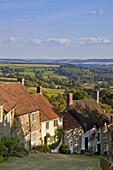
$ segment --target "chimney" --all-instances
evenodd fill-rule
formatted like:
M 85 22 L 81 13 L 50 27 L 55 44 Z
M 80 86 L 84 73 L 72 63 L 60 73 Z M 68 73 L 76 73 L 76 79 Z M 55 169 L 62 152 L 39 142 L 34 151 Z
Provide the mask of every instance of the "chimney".
M 73 93 L 67 93 L 67 106 L 71 106 L 69 105 L 73 104 Z
M 37 93 L 42 94 L 42 86 L 37 86 Z
M 23 84 L 24 86 L 24 78 L 17 78 L 17 81 Z
M 93 92 L 93 96 L 92 96 L 97 102 L 98 104 L 99 102 L 99 92 L 100 91 L 96 90 L 94 91 Z

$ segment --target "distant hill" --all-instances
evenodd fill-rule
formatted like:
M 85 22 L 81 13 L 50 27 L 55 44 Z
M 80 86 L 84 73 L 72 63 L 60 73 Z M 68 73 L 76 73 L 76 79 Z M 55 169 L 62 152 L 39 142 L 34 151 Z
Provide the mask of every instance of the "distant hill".
M 113 65 L 113 59 L 86 59 L 82 60 L 76 59 L 6 59 L 8 58 L 4 59 L 1 58 L 0 61 L 0 63 L 41 63 L 48 64 L 46 63 L 51 64 L 68 64 L 83 65 L 87 66 L 90 65 Z

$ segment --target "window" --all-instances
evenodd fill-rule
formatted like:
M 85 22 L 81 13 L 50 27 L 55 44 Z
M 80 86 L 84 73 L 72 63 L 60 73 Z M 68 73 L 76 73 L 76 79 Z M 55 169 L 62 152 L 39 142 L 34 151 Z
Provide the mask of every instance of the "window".
M 36 113 L 33 113 L 32 116 L 32 121 L 38 120 L 37 119 L 37 117 Z
M 49 129 L 49 122 L 46 122 L 46 129 Z
M 36 142 L 36 132 L 35 132 L 31 134 L 31 143 L 34 142 Z
M 109 147 L 109 145 L 107 144 L 105 144 L 103 145 L 104 151 L 108 151 Z
M 58 120 L 54 120 L 54 127 L 57 126 L 58 126 Z

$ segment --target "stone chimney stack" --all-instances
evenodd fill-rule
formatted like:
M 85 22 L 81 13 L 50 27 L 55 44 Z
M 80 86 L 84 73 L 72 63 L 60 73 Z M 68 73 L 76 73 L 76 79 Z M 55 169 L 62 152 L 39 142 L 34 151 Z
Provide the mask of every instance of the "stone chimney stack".
M 73 93 L 67 93 L 67 106 L 71 106 L 69 105 L 73 104 Z
M 37 86 L 37 93 L 42 94 L 42 86 Z
M 97 102 L 98 104 L 99 102 L 99 92 L 100 91 L 96 90 L 94 91 L 93 92 L 93 96 L 92 96 Z
M 24 78 L 17 78 L 17 81 L 23 84 L 24 86 L 25 82 L 24 84 Z

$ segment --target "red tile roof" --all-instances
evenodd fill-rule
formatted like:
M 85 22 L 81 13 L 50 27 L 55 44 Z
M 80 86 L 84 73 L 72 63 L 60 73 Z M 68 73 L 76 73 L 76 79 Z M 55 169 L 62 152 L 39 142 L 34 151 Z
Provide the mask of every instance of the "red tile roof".
M 6 110 L 7 112 L 13 108 L 17 102 L 14 100 L 13 96 L 12 96 L 5 91 L 1 86 L 1 83 L 0 86 L 0 97 L 4 99 L 6 102 L 4 105 L 5 112 Z
M 4 99 L 0 96 L 0 106 L 1 106 L 6 103 L 6 100 Z
M 35 101 L 38 105 L 40 109 L 41 117 L 41 122 L 57 118 L 59 117 L 56 110 L 55 109 L 46 98 L 43 94 L 42 94 L 36 93 L 38 94 L 32 94 L 32 98 L 33 97 Z
M 3 95 L 5 94 L 4 100 L 5 98 L 8 101 L 7 106 L 8 104 L 11 109 L 11 102 L 13 102 L 12 98 L 13 99 L 14 99 L 17 104 L 16 105 L 16 114 L 18 115 L 22 115 L 27 113 L 31 113 L 31 112 L 39 110 L 39 108 L 36 104 L 32 97 L 25 87 L 25 86 L 20 83 L 2 83 L 4 84 L 0 84 L 0 89 L 1 87 L 4 91 L 3 90 Z M 11 96 L 11 98 L 9 97 Z M 10 101 L 9 99 L 10 98 Z

